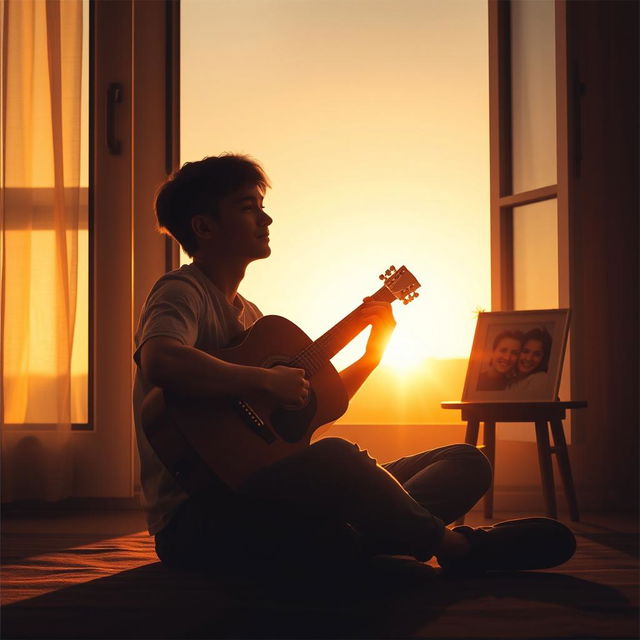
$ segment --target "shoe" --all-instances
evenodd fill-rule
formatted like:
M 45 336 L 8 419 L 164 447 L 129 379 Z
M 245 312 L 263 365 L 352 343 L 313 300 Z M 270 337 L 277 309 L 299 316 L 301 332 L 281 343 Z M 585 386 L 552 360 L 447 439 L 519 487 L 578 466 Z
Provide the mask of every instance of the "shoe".
M 504 521 L 489 527 L 472 528 L 465 525 L 454 527 L 453 531 L 460 533 L 466 537 L 470 544 L 469 554 L 459 558 L 444 560 L 440 564 L 442 568 L 451 573 L 483 573 L 487 571 L 544 569 L 558 566 L 571 558 L 576 548 L 575 536 L 570 529 L 558 521 L 548 518 L 525 518 Z

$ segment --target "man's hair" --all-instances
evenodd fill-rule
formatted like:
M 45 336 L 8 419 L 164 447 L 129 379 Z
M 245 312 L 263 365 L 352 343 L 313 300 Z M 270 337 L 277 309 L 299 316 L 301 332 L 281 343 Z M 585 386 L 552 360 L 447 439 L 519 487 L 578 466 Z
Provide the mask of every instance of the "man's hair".
M 189 256 L 193 256 L 198 247 L 197 240 L 191 226 L 191 220 L 195 215 L 204 214 L 213 216 L 217 214 L 220 200 L 241 188 L 248 185 L 260 187 L 263 191 L 271 185 L 261 165 L 247 155 L 223 154 L 219 156 L 207 157 L 199 161 L 188 162 L 169 176 L 157 192 L 155 200 L 155 209 L 159 230 L 174 237 Z

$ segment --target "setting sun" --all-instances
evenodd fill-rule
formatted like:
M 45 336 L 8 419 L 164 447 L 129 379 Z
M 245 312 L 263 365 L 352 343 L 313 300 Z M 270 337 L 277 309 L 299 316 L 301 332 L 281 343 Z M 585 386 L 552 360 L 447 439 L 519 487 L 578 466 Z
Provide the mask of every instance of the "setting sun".
M 410 372 L 418 367 L 425 359 L 425 353 L 419 349 L 411 335 L 406 332 L 396 332 L 392 337 L 383 358 L 382 364 L 387 365 L 399 372 Z

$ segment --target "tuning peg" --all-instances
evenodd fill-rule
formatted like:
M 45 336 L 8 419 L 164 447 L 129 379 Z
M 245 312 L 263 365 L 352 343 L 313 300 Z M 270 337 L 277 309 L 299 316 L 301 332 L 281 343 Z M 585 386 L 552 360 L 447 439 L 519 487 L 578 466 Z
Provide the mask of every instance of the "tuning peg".
M 380 274 L 379 277 L 380 280 L 385 280 L 385 276 L 384 274 Z
M 392 272 L 395 272 L 396 270 L 395 266 L 392 265 L 390 268 L 391 273 Z
M 408 293 L 404 298 L 402 303 L 407 304 L 412 301 L 419 296 L 419 293 L 415 292 L 411 293 Z

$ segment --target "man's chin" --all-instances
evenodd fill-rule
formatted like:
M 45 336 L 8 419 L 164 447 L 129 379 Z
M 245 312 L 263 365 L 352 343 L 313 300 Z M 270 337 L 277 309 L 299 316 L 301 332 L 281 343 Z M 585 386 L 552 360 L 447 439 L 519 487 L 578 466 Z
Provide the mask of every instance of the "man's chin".
M 268 258 L 271 254 L 272 250 L 269 246 L 265 246 L 265 247 L 255 254 L 254 255 L 252 259 L 254 260 L 258 260 Z

